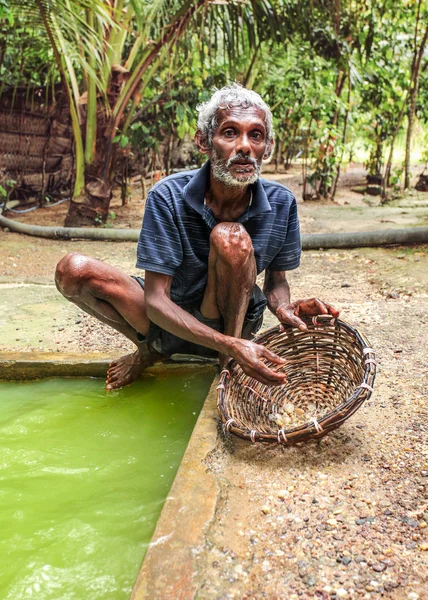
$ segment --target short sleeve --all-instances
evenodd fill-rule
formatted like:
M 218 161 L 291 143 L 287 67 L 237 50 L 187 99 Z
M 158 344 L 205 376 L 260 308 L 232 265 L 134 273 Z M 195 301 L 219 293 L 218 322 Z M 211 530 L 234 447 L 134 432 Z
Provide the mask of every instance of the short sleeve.
M 142 227 L 139 238 L 137 250 L 137 268 L 173 276 L 183 260 L 183 252 L 180 234 L 174 216 L 174 207 L 165 197 L 152 190 L 147 198 Z
M 274 271 L 288 271 L 298 268 L 300 264 L 301 250 L 300 228 L 297 210 L 297 202 L 293 195 L 290 205 L 288 216 L 288 220 L 286 236 L 282 247 L 268 267 L 269 270 Z

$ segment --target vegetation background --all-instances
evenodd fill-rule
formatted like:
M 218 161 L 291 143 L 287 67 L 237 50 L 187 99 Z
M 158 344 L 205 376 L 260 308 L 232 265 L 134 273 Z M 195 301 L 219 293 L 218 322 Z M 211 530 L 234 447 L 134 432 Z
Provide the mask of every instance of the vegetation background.
M 236 80 L 260 93 L 272 107 L 277 135 L 273 164 L 276 170 L 296 163 L 301 166 L 303 178 L 303 198 L 334 198 L 341 170 L 351 161 L 365 162 L 369 187 L 386 201 L 392 192 L 411 184 L 411 158 L 423 163 L 428 161 L 428 57 L 426 48 L 428 35 L 428 5 L 425 0 L 171 0 L 26 0 L 0 0 L 0 94 L 11 96 L 24 85 L 27 96 L 49 90 L 59 91 L 73 132 L 73 197 L 66 220 L 66 225 L 90 225 L 106 223 L 115 177 L 120 174 L 125 198 L 129 176 L 157 172 L 168 174 L 173 169 L 199 163 L 189 141 L 196 124 L 196 105 L 210 96 L 212 89 Z M 0 165 L 0 193 L 7 197 L 15 179 Z

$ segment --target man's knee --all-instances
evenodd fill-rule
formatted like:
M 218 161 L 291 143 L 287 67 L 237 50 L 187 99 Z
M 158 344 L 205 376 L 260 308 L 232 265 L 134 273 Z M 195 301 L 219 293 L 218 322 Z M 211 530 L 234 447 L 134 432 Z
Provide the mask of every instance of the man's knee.
M 220 223 L 213 228 L 210 238 L 210 244 L 217 254 L 234 263 L 244 262 L 250 257 L 254 256 L 254 251 L 251 239 L 248 233 L 242 224 L 233 222 Z
M 90 264 L 92 259 L 83 255 L 76 253 L 69 253 L 62 258 L 57 265 L 55 273 L 55 282 L 58 289 L 65 297 L 72 298 L 80 295 L 84 284 L 87 282 L 90 275 Z

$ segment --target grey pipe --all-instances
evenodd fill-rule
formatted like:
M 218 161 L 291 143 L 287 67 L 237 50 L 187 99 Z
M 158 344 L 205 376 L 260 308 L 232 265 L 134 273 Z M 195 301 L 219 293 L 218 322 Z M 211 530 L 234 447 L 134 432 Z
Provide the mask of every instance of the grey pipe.
M 14 232 L 21 233 L 28 235 L 52 239 L 70 240 L 77 239 L 99 240 L 112 241 L 138 241 L 139 230 L 135 229 L 114 229 L 92 228 L 54 227 L 31 225 L 18 222 L 4 217 L 0 215 L 0 226 L 5 227 Z
M 305 250 L 340 248 L 376 247 L 394 244 L 404 245 L 409 244 L 419 244 L 428 242 L 428 227 L 414 227 L 405 229 L 394 229 L 360 232 L 333 233 L 319 234 L 307 234 L 302 236 L 302 248 Z
M 302 249 L 307 250 L 337 248 L 347 248 L 374 247 L 395 244 L 403 245 L 408 244 L 428 243 L 428 227 L 416 227 L 404 229 L 393 229 L 376 231 L 315 234 L 302 234 Z M 79 239 L 113 241 L 138 241 L 140 229 L 117 229 L 49 227 L 25 224 L 0 216 L 0 226 L 5 227 L 14 232 L 45 238 L 66 240 Z

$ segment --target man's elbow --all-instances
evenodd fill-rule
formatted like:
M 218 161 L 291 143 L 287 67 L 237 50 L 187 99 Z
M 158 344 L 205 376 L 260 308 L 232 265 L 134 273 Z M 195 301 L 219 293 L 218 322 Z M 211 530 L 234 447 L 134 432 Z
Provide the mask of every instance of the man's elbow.
M 150 303 L 146 302 L 146 313 L 149 320 L 153 322 L 154 320 L 154 318 L 153 318 L 156 313 L 155 309 L 154 308 Z
M 147 316 L 151 321 L 156 322 L 157 316 L 162 313 L 162 308 L 165 304 L 165 299 L 162 294 L 155 294 L 145 293 L 145 307 Z
M 153 316 L 155 316 L 157 311 L 156 310 L 156 299 L 151 296 L 147 293 L 145 296 L 145 305 L 147 317 L 152 321 L 153 321 Z

